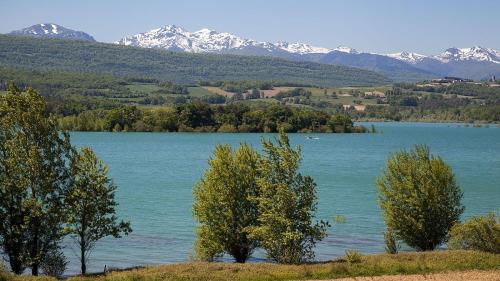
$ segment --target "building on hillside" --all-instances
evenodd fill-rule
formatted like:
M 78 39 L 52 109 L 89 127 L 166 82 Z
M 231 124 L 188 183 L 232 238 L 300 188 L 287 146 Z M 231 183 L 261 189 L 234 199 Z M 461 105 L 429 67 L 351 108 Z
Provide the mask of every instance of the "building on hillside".
M 437 79 L 432 79 L 431 81 L 434 83 L 442 84 L 446 84 L 460 82 L 473 82 L 473 80 L 469 79 L 462 78 L 456 77 L 454 77 L 448 76 L 443 78 Z
M 378 91 L 373 91 L 371 92 L 364 92 L 364 96 L 367 97 L 375 97 L 384 98 L 386 97 L 385 93 Z

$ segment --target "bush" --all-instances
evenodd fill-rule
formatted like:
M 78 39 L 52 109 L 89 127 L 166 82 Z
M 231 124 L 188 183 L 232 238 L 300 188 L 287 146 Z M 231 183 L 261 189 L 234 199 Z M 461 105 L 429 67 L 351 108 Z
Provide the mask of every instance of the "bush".
M 454 225 L 450 232 L 450 237 L 448 245 L 450 249 L 476 250 L 498 254 L 500 253 L 500 218 L 491 212 L 489 215 L 485 216 L 473 217 L 467 220 L 463 224 L 459 223 Z
M 384 234 L 385 249 L 386 253 L 391 254 L 397 254 L 399 249 L 399 245 L 398 244 L 395 236 L 392 230 L 387 230 Z
M 450 229 L 458 220 L 463 211 L 463 207 L 461 203 L 462 193 L 455 180 L 452 170 L 440 157 L 432 156 L 427 146 L 417 145 L 413 151 L 401 151 L 391 156 L 382 177 L 377 179 L 377 186 L 379 194 L 379 203 L 384 213 L 384 218 L 388 228 L 393 231 L 396 238 L 403 241 L 409 246 L 423 251 L 432 250 L 446 241 Z
M 217 131 L 219 133 L 237 133 L 238 131 L 238 130 L 234 125 L 230 124 L 222 124 Z
M 68 262 L 66 258 L 59 247 L 55 247 L 47 252 L 41 264 L 41 268 L 44 274 L 57 278 L 61 278 L 65 271 L 67 266 Z
M 359 252 L 355 250 L 346 250 L 345 253 L 345 257 L 347 262 L 350 264 L 360 263 L 362 260 L 362 254 Z

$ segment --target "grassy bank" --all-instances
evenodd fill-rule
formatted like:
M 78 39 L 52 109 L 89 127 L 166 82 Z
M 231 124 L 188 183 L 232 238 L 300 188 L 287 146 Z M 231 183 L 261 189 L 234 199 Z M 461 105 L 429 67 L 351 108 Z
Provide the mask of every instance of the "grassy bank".
M 111 273 L 90 277 L 75 277 L 69 279 L 73 281 L 102 281 L 107 280 L 120 281 L 153 280 L 222 280 L 226 281 L 241 280 L 254 281 L 324 279 L 330 279 L 346 277 L 391 275 L 402 274 L 421 274 L 439 272 L 471 270 L 500 270 L 500 255 L 479 252 L 465 251 L 443 251 L 437 252 L 404 253 L 395 255 L 380 254 L 364 256 L 360 263 L 349 264 L 345 260 L 341 259 L 330 262 L 302 265 L 280 265 L 264 263 L 235 264 L 231 263 L 190 263 L 156 266 Z M 0 280 L 51 280 L 50 278 L 14 277 L 5 273 Z

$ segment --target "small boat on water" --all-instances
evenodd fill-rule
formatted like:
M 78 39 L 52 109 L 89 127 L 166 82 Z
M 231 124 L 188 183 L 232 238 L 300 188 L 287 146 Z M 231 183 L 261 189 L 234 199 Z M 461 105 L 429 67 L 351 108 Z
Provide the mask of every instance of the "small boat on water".
M 307 136 L 306 139 L 313 140 L 319 140 L 319 137 L 317 137 Z

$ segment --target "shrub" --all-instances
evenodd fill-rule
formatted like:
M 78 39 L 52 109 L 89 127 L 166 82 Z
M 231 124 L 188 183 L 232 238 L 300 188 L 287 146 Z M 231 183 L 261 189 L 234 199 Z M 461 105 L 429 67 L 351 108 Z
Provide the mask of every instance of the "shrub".
M 359 252 L 355 250 L 346 250 L 345 253 L 345 257 L 347 262 L 350 264 L 360 263 L 362 260 L 362 254 Z
M 392 230 L 387 230 L 384 234 L 385 249 L 386 253 L 391 254 L 397 254 L 399 249 L 399 245 L 398 244 L 395 236 Z
M 388 228 L 393 231 L 396 238 L 403 241 L 408 245 L 419 250 L 432 250 L 439 245 L 446 242 L 449 230 L 458 220 L 463 211 L 461 203 L 462 193 L 455 180 L 452 170 L 440 157 L 432 156 L 427 146 L 417 145 L 413 151 L 401 151 L 391 156 L 382 177 L 377 179 L 377 186 L 379 194 L 379 203 L 384 213 L 384 218 Z
M 217 131 L 217 132 L 222 133 L 237 133 L 238 131 L 238 130 L 234 125 L 230 124 L 225 124 L 221 125 Z
M 68 263 L 69 263 L 59 247 L 54 247 L 47 252 L 44 258 L 41 263 L 41 268 L 44 274 L 57 278 L 61 278 L 65 271 Z
M 491 212 L 489 215 L 485 216 L 473 217 L 467 220 L 463 224 L 459 223 L 454 225 L 450 232 L 450 239 L 448 245 L 450 249 L 476 250 L 498 254 L 500 253 L 500 218 Z

